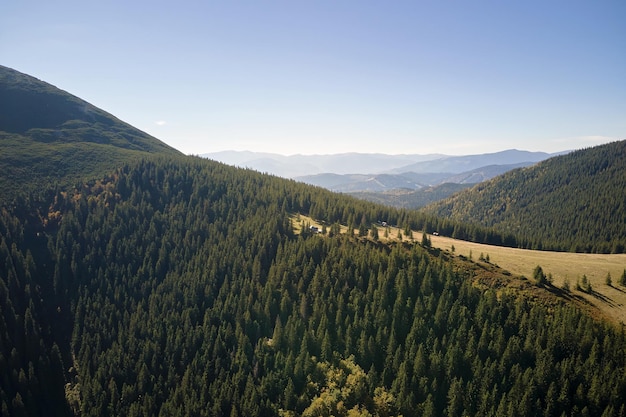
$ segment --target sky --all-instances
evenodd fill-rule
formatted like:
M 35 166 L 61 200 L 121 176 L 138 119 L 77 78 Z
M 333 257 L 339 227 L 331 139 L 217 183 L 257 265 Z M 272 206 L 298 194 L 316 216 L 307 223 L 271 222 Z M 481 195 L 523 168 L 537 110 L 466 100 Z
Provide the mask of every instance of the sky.
M 43 1 L 17 0 L 0 3 L 0 63 L 43 80 L 88 101 L 187 154 L 201 154 L 231 149 L 289 154 L 331 154 L 349 152 L 400 154 L 475 154 L 510 149 L 551 152 L 588 147 L 626 138 L 626 0 L 425 1 L 313 0 L 134 1 L 122 0 Z

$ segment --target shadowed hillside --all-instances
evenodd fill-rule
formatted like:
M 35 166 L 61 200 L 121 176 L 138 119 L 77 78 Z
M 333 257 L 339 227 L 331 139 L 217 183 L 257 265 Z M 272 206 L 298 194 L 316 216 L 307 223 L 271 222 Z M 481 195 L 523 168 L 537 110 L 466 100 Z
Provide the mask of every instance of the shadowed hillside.
M 0 169 L 2 173 L 0 184 L 5 193 L 1 198 L 5 200 L 14 195 L 15 191 L 26 187 L 35 190 L 50 182 L 61 182 L 66 183 L 112 169 L 128 160 L 136 159 L 145 153 L 180 154 L 160 141 L 80 99 L 44 82 L 6 67 L 0 66 Z

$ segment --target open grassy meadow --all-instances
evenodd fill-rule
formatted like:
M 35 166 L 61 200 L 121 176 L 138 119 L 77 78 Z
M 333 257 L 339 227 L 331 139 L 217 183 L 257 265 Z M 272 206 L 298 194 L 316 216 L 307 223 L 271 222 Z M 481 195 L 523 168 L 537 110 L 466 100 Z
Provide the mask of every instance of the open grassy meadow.
M 488 258 L 490 263 L 510 272 L 514 275 L 519 275 L 532 278 L 535 267 L 541 266 L 545 274 L 551 274 L 554 286 L 562 288 L 567 282 L 571 292 L 581 297 L 598 308 L 605 314 L 618 322 L 626 323 L 626 287 L 618 285 L 618 280 L 626 268 L 626 254 L 589 254 L 527 250 L 486 245 L 463 241 L 441 236 L 430 236 L 433 247 L 452 252 L 453 246 L 455 255 L 462 255 L 477 261 L 481 257 Z M 577 290 L 577 284 L 582 281 L 585 275 L 592 289 L 589 293 Z M 606 285 L 607 274 L 611 275 L 612 285 Z
M 626 254 L 588 254 L 529 250 L 503 247 L 474 243 L 441 236 L 429 235 L 433 247 L 438 248 L 453 255 L 462 256 L 476 262 L 485 262 L 499 267 L 515 276 L 523 276 L 532 280 L 534 269 L 540 265 L 546 275 L 550 275 L 554 286 L 560 288 L 568 287 L 571 294 L 580 301 L 598 309 L 601 314 L 618 323 L 626 323 L 626 287 L 619 285 L 618 281 L 626 268 Z M 317 226 L 321 231 L 323 224 L 306 216 L 296 215 L 292 218 L 295 232 L 299 233 L 303 224 Z M 379 227 L 379 240 L 384 241 L 397 240 L 398 229 L 394 227 Z M 583 291 L 577 288 L 583 281 L 584 276 L 590 285 L 591 291 Z M 413 231 L 412 241 L 421 242 L 422 231 Z M 612 285 L 607 284 L 607 274 L 610 274 Z M 341 232 L 346 233 L 348 228 L 342 225 Z M 411 237 L 403 236 L 403 241 L 410 241 Z

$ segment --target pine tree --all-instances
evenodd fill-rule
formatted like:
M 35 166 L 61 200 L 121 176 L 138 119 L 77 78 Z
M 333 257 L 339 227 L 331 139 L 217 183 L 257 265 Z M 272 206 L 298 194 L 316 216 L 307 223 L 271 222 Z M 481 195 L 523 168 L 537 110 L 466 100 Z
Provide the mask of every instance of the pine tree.
M 373 224 L 371 228 L 370 234 L 372 238 L 374 241 L 378 241 L 379 239 L 379 234 L 377 226 Z
M 534 278 L 536 284 L 539 285 L 544 285 L 546 282 L 546 276 L 542 269 L 539 265 L 534 269 L 533 274 L 533 280 Z

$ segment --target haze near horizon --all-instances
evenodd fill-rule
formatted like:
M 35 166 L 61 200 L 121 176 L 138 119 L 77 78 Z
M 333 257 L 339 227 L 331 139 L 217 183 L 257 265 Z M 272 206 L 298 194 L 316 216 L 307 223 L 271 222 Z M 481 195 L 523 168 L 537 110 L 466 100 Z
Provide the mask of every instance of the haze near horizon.
M 50 3 L 38 0 L 0 5 L 0 63 L 41 79 L 86 100 L 190 155 L 231 150 L 310 155 L 352 152 L 398 154 L 431 154 L 463 155 L 495 152 L 512 148 L 549 153 L 598 145 L 626 137 L 626 85 L 622 72 L 625 66 L 626 4 L 618 1 L 586 2 L 449 2 L 398 2 L 383 5 L 372 2 L 258 3 L 186 2 L 121 2 L 89 3 L 73 1 Z

